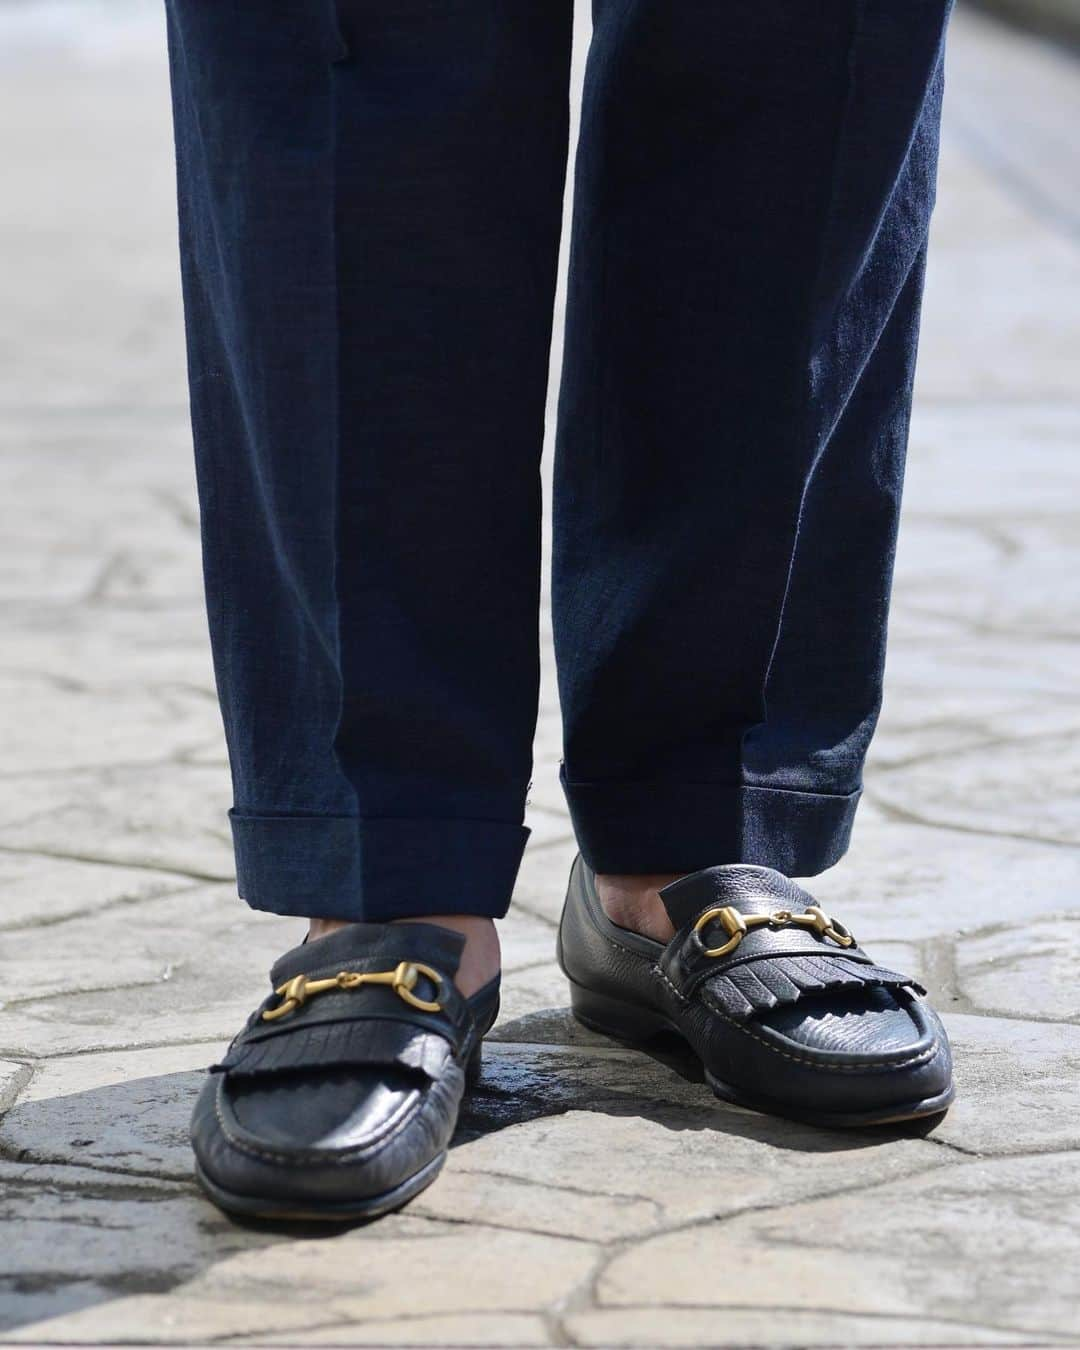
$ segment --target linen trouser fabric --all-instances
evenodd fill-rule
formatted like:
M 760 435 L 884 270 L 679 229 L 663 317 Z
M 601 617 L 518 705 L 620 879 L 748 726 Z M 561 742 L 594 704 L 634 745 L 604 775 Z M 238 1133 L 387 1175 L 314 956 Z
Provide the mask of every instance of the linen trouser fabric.
M 232 769 L 239 892 L 254 907 L 281 913 L 383 919 L 448 911 L 503 915 L 521 857 L 539 677 L 540 454 L 567 147 L 571 3 L 556 0 L 168 0 L 190 383 L 211 641 Z M 584 858 L 601 872 L 681 871 L 742 860 L 810 876 L 844 854 L 878 710 L 928 225 L 934 197 L 946 0 L 596 0 L 580 137 L 555 473 L 553 608 L 564 734 L 563 782 Z

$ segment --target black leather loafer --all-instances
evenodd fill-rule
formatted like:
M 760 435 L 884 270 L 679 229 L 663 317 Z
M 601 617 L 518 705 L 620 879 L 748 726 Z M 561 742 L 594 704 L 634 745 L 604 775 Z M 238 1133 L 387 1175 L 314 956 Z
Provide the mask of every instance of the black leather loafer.
M 198 1181 L 211 1199 L 227 1212 L 260 1218 L 346 1220 L 375 1217 L 405 1203 L 435 1179 L 444 1162 L 466 1084 L 479 1073 L 482 1039 L 498 1013 L 498 980 L 466 1000 L 452 983 L 465 939 L 450 930 L 421 924 L 353 925 L 288 952 L 271 969 L 272 990 L 208 1076 L 196 1104 L 191 1129 Z
M 875 965 L 842 925 L 830 920 L 799 885 L 772 869 L 745 865 L 719 866 L 696 872 L 663 889 L 660 894 L 677 933 L 667 946 L 614 925 L 602 911 L 590 869 L 578 858 L 574 864 L 559 933 L 559 962 L 570 981 L 574 1015 L 586 1026 L 625 1040 L 641 1040 L 667 1030 L 681 1035 L 702 1061 L 707 1081 L 719 1097 L 752 1109 L 827 1127 L 884 1124 L 941 1113 L 954 1097 L 950 1048 L 943 1026 L 914 980 Z

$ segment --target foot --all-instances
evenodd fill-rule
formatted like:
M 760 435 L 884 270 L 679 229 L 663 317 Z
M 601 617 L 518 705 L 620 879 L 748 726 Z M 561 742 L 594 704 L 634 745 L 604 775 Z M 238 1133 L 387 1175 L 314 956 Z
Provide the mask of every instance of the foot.
M 340 1220 L 370 1218 L 400 1206 L 432 1181 L 445 1160 L 465 1088 L 479 1070 L 482 1040 L 498 1012 L 497 982 L 467 1000 L 460 991 L 457 970 L 463 947 L 460 924 L 473 928 L 485 921 L 453 917 L 433 923 L 333 924 L 334 929 L 280 957 L 270 974 L 271 990 L 206 1079 L 193 1115 L 192 1136 L 200 1185 L 227 1212 L 260 1217 Z M 482 938 L 477 941 L 476 970 L 464 983 L 481 984 L 494 958 L 488 944 L 486 969 L 480 958 Z
M 659 894 L 662 888 L 681 878 L 681 873 L 664 874 L 596 874 L 595 879 L 596 893 L 605 915 L 617 926 L 666 944 L 671 940 L 675 931 Z
M 501 968 L 501 956 L 499 940 L 494 922 L 490 919 L 471 915 L 455 915 L 451 914 L 402 919 L 398 923 L 430 923 L 462 934 L 466 940 L 455 979 L 458 990 L 466 997 L 470 997 L 498 976 Z M 310 920 L 308 937 L 312 941 L 350 926 L 347 920 L 314 918 Z
M 570 981 L 573 1012 L 587 1026 L 625 1040 L 644 1040 L 662 1031 L 680 1033 L 703 1063 L 706 1079 L 718 1096 L 742 1106 L 819 1125 L 860 1127 L 940 1114 L 953 1097 L 950 1048 L 944 1028 L 915 980 L 880 966 L 792 880 L 770 868 L 746 865 L 715 866 L 688 875 L 661 889 L 656 878 L 608 878 L 606 904 L 590 871 L 579 857 L 574 866 L 559 935 L 559 960 Z M 659 923 L 655 901 L 663 903 L 668 924 Z

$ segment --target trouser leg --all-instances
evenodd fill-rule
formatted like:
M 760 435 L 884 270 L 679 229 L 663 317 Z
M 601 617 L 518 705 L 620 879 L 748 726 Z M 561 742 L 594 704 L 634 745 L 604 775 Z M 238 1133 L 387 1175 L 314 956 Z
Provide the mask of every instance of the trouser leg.
M 506 909 L 526 835 L 522 822 L 537 698 L 538 471 L 566 148 L 569 0 L 273 0 L 168 0 L 190 376 L 210 629 L 235 791 L 232 817 L 240 892 L 254 907 L 285 913 L 379 919 L 446 911 L 499 915 Z
M 567 338 L 556 465 L 554 617 L 565 735 L 564 784 L 585 858 L 600 872 L 687 871 L 719 862 L 748 861 L 807 876 L 834 863 L 847 847 L 868 742 L 877 718 L 927 230 L 934 197 L 943 43 L 949 0 L 684 0 L 597 0 L 578 162 Z

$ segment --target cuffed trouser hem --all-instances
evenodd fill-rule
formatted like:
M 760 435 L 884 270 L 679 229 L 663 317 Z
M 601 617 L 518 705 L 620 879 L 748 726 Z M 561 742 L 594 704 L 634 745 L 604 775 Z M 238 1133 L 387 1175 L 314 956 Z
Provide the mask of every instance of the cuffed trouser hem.
M 501 918 L 506 914 L 529 831 L 524 826 L 498 821 L 462 819 L 424 819 L 250 814 L 233 810 L 229 814 L 234 843 L 239 894 L 252 908 L 285 915 L 376 921 L 449 913 Z
M 607 873 L 645 873 L 690 872 L 714 865 L 740 862 L 768 866 L 790 876 L 811 876 L 835 864 L 847 850 L 860 790 L 847 795 L 825 794 L 735 784 L 654 782 L 650 783 L 570 782 L 563 771 L 561 777 L 582 856 L 593 871 Z

